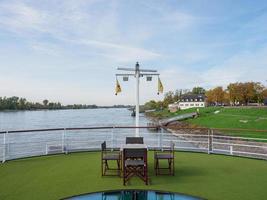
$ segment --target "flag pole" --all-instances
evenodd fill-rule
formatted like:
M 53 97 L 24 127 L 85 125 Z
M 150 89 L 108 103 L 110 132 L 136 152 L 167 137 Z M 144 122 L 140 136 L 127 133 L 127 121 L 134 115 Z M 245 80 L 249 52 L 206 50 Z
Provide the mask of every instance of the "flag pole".
M 135 108 L 135 127 L 136 125 L 135 132 L 135 137 L 140 137 L 140 132 L 138 127 L 139 127 L 140 112 L 139 105 L 140 107 L 139 98 L 139 91 L 140 81 L 140 77 L 147 76 L 159 76 L 159 74 L 155 72 L 157 72 L 157 70 L 145 69 L 140 69 L 139 63 L 137 62 L 135 66 L 135 68 L 124 68 L 118 67 L 117 70 L 127 71 L 131 71 L 135 73 L 116 74 L 116 77 L 120 76 L 124 77 L 124 76 L 128 77 L 131 76 L 135 77 L 136 81 L 135 88 L 136 103 Z M 116 93 L 115 93 L 117 96 L 117 93 L 121 92 L 121 89 L 119 84 L 117 80 L 116 87 Z M 163 92 L 163 87 L 161 83 L 160 92 L 159 90 L 158 94 Z

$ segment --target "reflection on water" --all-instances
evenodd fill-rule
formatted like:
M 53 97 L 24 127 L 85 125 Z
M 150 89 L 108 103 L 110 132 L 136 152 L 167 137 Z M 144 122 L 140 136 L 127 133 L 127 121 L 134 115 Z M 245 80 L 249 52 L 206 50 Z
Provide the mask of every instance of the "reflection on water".
M 78 196 L 70 198 L 68 199 L 75 200 L 200 200 L 200 198 L 185 195 L 173 193 L 165 192 L 152 191 L 134 190 L 125 190 L 123 191 L 114 191 L 110 192 L 94 193 Z

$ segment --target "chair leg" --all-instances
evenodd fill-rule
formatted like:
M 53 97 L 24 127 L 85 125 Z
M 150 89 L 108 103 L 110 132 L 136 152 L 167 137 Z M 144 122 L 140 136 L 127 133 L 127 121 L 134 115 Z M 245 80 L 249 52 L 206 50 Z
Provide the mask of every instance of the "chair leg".
M 120 160 L 117 160 L 117 166 L 118 172 L 118 176 L 122 175 L 120 174 L 121 172 Z
M 109 168 L 108 161 L 106 159 L 106 164 L 108 170 Z
M 167 162 L 167 166 L 169 167 L 165 168 L 160 168 L 160 159 L 155 159 L 155 173 L 156 177 L 157 175 L 161 175 L 160 170 L 160 169 L 165 170 L 163 169 L 167 170 L 168 173 L 166 174 L 173 175 L 174 177 L 175 173 L 175 166 L 174 159 L 170 158 L 172 159 L 168 159 L 166 160 Z
M 124 187 L 126 184 L 126 179 L 125 181 L 126 177 L 126 170 L 124 166 L 123 173 L 123 183 Z
M 157 176 L 159 171 L 158 172 L 159 168 L 158 170 L 159 166 L 159 161 L 160 160 L 156 159 L 156 171 L 155 169 L 156 173 L 156 177 Z
M 105 176 L 107 168 L 107 161 L 106 160 L 102 160 L 101 166 L 102 170 L 102 176 Z
M 160 166 L 159 159 L 157 159 L 157 175 L 161 174 L 160 173 L 160 168 L 159 170 Z
M 145 178 L 145 184 L 148 185 L 148 178 L 147 165 L 145 168 L 145 174 L 144 172 Z
M 103 172 L 103 160 L 101 160 L 101 171 L 102 177 L 104 175 Z
M 170 176 L 172 173 L 172 163 L 171 159 L 168 159 L 169 171 Z
M 109 161 L 105 160 L 105 165 L 104 174 L 105 176 L 108 169 L 109 171 L 109 167 L 108 162 Z
M 175 164 L 174 159 L 172 159 L 173 165 L 173 177 L 175 174 Z
M 158 160 L 155 156 L 154 159 L 154 168 L 156 171 L 157 168 L 157 164 Z

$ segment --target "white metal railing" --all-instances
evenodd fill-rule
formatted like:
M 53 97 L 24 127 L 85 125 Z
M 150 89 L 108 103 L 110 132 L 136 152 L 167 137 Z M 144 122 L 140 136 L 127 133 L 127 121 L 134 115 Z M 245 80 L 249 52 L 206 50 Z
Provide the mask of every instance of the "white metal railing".
M 14 159 L 35 156 L 82 151 L 100 150 L 101 142 L 106 141 L 108 146 L 114 149 L 118 148 L 124 143 L 127 136 L 134 136 L 134 129 L 137 127 L 89 127 L 87 128 L 64 128 L 50 129 L 28 130 L 0 132 L 0 161 L 3 162 Z M 150 149 L 160 149 L 169 146 L 170 141 L 175 142 L 175 149 L 181 151 L 191 151 L 231 155 L 258 158 L 267 160 L 267 139 L 227 136 L 214 134 L 214 131 L 209 129 L 196 129 L 180 129 L 173 133 L 169 132 L 162 128 L 156 132 L 149 129 L 154 127 L 140 127 L 140 136 L 144 137 L 144 141 Z

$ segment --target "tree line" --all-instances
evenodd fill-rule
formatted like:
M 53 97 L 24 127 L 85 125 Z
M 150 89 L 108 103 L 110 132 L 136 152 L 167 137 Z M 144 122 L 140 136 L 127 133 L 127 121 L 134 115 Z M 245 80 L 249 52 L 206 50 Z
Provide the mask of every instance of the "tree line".
M 207 91 L 206 93 L 207 101 L 208 104 L 223 105 L 228 105 L 235 106 L 244 105 L 255 104 L 259 105 L 263 103 L 265 98 L 267 98 L 267 89 L 262 83 L 258 82 L 239 82 L 235 83 L 230 83 L 225 90 L 223 87 L 217 87 Z
M 267 98 L 267 88 L 263 84 L 259 82 L 255 82 L 251 81 L 252 82 L 242 82 L 230 83 L 225 89 L 221 86 L 220 86 L 207 90 L 202 87 L 195 87 L 191 90 L 189 89 L 178 89 L 174 91 L 169 91 L 164 95 L 164 99 L 161 101 L 156 101 L 152 100 L 145 103 L 145 109 L 160 109 L 167 108 L 170 103 L 178 102 L 183 95 L 194 94 L 204 94 L 206 97 L 206 101 L 208 105 L 229 105 L 233 106 L 244 105 L 249 105 L 250 103 L 254 103 L 259 105 L 263 103 L 265 98 Z
M 83 109 L 94 108 L 98 108 L 98 106 L 94 105 L 75 104 L 71 105 L 63 105 L 59 102 L 49 102 L 46 98 L 42 103 L 36 102 L 30 102 L 25 99 L 27 98 L 21 98 L 14 96 L 12 97 L 0 97 L 0 110 L 31 110 L 48 109 L 52 110 L 61 109 Z

